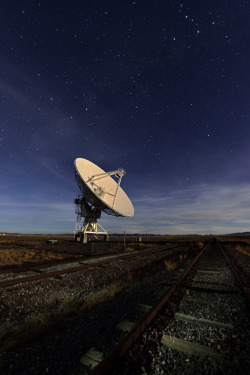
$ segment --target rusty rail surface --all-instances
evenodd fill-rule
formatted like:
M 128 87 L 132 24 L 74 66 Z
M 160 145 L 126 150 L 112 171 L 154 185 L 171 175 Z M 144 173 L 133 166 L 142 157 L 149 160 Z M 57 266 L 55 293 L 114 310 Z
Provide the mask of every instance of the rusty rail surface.
M 117 346 L 113 349 L 110 352 L 90 373 L 90 375 L 110 375 L 113 369 L 117 366 L 119 362 L 124 356 L 128 350 L 137 340 L 143 333 L 149 325 L 158 314 L 162 308 L 168 301 L 190 272 L 192 268 L 196 265 L 198 261 L 205 251 L 210 244 L 212 240 L 209 241 L 209 242 L 202 250 L 194 260 L 178 279 L 175 283 L 163 298 L 145 315 L 143 319 L 139 322 L 131 329 Z
M 54 277 L 60 277 L 60 275 L 65 274 L 71 273 L 79 271 L 86 269 L 105 265 L 123 259 L 129 259 L 127 258 L 133 259 L 134 257 L 141 256 L 147 254 L 154 254 L 159 252 L 168 251 L 167 256 L 172 255 L 179 252 L 174 250 L 175 248 L 184 246 L 184 244 L 182 244 L 169 247 L 164 246 L 162 247 L 156 247 L 151 249 L 143 250 L 135 254 L 131 254 L 116 256 L 109 259 L 94 263 L 90 263 L 78 266 L 65 269 L 47 272 L 11 279 L 0 281 L 0 288 L 4 288 L 16 285 L 22 283 L 34 281 L 47 278 Z M 37 268 L 33 268 L 34 272 Z

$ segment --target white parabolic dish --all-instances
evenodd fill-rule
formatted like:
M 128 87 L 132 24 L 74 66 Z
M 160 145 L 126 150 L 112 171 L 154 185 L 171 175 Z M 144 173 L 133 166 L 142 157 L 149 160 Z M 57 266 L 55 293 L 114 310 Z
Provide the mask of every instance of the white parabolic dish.
M 134 215 L 134 208 L 130 200 L 127 195 L 120 186 L 117 188 L 118 184 L 113 178 L 108 175 L 101 178 L 95 177 L 98 175 L 107 173 L 92 162 L 82 158 L 77 158 L 74 163 L 75 165 L 76 178 L 80 189 L 84 195 L 87 201 L 97 208 L 111 215 L 117 216 L 130 217 Z

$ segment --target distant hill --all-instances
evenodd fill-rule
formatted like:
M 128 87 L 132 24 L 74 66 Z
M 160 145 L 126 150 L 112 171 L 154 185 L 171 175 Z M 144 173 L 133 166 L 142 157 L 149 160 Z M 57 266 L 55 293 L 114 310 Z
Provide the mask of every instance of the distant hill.
M 246 235 L 250 235 L 250 232 L 237 232 L 239 233 L 226 234 L 229 236 L 239 236 Z
M 14 233 L 4 232 L 0 232 L 0 235 L 21 235 L 21 233 Z

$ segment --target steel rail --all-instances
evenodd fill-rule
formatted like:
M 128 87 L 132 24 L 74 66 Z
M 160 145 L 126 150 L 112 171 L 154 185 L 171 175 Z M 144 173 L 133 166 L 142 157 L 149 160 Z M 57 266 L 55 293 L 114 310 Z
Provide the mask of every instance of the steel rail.
M 153 249 L 149 249 L 139 252 L 135 254 L 130 254 L 113 257 L 110 259 L 94 263 L 90 263 L 75 267 L 42 273 L 21 277 L 15 279 L 11 279 L 0 281 L 0 288 L 4 288 L 16 285 L 22 283 L 24 283 L 52 277 L 58 277 L 63 274 L 66 274 L 75 272 L 112 263 L 119 260 L 141 256 L 147 254 L 153 254 L 169 250 L 166 256 L 169 256 L 179 252 L 180 251 L 174 251 L 175 248 L 185 246 L 182 244 L 171 247 L 160 247 L 162 248 L 157 247 Z
M 178 279 L 175 283 L 163 298 L 153 307 L 151 309 L 126 335 L 117 346 L 110 351 L 107 355 L 90 373 L 90 375 L 110 375 L 113 369 L 117 366 L 119 362 L 124 356 L 128 350 L 138 339 L 145 331 L 149 325 L 158 314 L 164 305 L 168 302 L 170 298 L 180 286 L 192 269 L 197 263 L 207 248 L 210 244 L 212 240 L 211 239 L 208 243 L 197 256 L 194 260 Z
M 84 257 L 72 259 L 64 259 L 62 260 L 60 259 L 56 261 L 46 262 L 46 261 L 42 263 L 34 262 L 34 264 L 30 263 L 32 264 L 21 266 L 23 265 L 16 266 L 12 268 L 4 268 L 9 266 L 5 266 L 2 268 L 0 268 L 0 275 L 2 275 L 8 273 L 14 273 L 19 274 L 32 271 L 38 272 L 42 269 L 52 267 L 58 266 L 62 266 L 66 264 L 75 263 L 80 263 L 81 265 L 81 262 L 100 258 L 102 256 L 97 256 L 99 257 Z

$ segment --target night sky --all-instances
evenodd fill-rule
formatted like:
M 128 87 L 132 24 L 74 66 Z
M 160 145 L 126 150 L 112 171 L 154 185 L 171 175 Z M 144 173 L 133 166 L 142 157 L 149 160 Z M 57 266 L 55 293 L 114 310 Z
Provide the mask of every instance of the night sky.
M 100 224 L 111 233 L 153 233 L 157 234 L 226 233 L 250 231 L 250 32 L 250 3 L 245 0 L 176 1 L 118 0 L 39 1 L 1 0 L 0 10 L 0 232 L 41 233 L 73 233 L 76 219 L 74 199 L 80 192 L 74 178 L 74 158 L 87 158 L 108 172 L 122 166 L 127 172 L 122 181 L 122 186 L 134 204 L 136 215 L 132 218 L 117 218 L 103 213 Z

